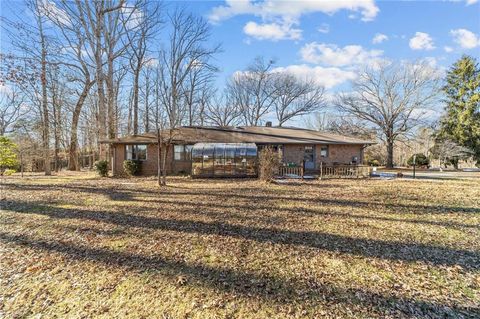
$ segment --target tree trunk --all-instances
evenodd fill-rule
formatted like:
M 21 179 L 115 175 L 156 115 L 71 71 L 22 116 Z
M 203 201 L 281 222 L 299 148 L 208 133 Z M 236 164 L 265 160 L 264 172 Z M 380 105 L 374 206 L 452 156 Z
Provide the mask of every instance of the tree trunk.
M 158 142 L 157 151 L 157 171 L 158 185 L 161 186 L 166 186 L 166 161 L 168 150 L 168 146 L 169 144 L 163 142 L 160 129 L 157 129 L 157 144 Z
M 61 106 L 58 102 L 56 98 L 52 98 L 53 105 L 53 109 L 54 125 L 53 130 L 54 128 L 54 160 L 55 164 L 54 166 L 55 172 L 58 172 L 60 168 L 59 158 L 60 144 L 60 130 L 61 110 Z
M 145 129 L 145 133 L 147 133 L 150 131 L 149 120 L 150 122 L 149 111 L 149 99 L 150 91 L 149 74 L 147 71 L 145 80 L 145 124 L 144 122 Z
M 137 65 L 137 68 L 134 73 L 133 86 L 133 134 L 136 135 L 138 134 L 138 112 L 139 92 L 139 68 Z
M 392 168 L 394 167 L 393 162 L 393 155 L 394 143 L 393 139 L 387 139 L 387 159 L 386 168 Z
M 77 149 L 78 147 L 78 124 L 82 107 L 90 89 L 94 82 L 90 82 L 85 85 L 83 90 L 78 100 L 73 113 L 71 127 L 71 136 L 69 150 L 69 165 L 68 169 L 74 171 L 79 170 Z
M 105 139 L 107 136 L 106 111 L 107 112 L 105 100 L 104 81 L 103 62 L 102 55 L 103 51 L 102 44 L 102 31 L 104 27 L 104 23 L 102 9 L 103 11 L 103 5 L 100 1 L 101 8 L 96 8 L 96 19 L 97 23 L 94 30 L 95 42 L 95 75 L 97 88 L 98 102 L 98 119 L 99 125 L 98 129 L 99 135 L 99 139 Z M 99 144 L 99 155 L 100 159 L 105 157 L 105 149 L 104 144 Z
M 108 121 L 107 119 L 108 125 L 108 136 L 111 140 L 116 137 L 116 124 L 115 109 L 116 111 L 115 102 L 115 96 L 116 98 L 115 89 L 114 69 L 113 60 L 114 60 L 113 56 L 109 56 L 108 60 L 107 77 L 106 81 L 107 91 L 107 109 Z
M 41 48 L 41 75 L 42 97 L 42 102 L 43 124 L 42 122 L 43 136 L 44 164 L 45 175 L 51 175 L 50 159 L 49 126 L 48 100 L 47 95 L 47 89 L 46 68 L 47 60 L 46 62 L 47 54 L 45 38 L 43 31 L 42 18 L 39 16 L 37 16 L 40 36 Z
M 452 163 L 454 167 L 455 170 L 458 170 L 459 166 L 458 163 L 459 165 L 459 160 L 458 158 L 454 158 L 452 161 Z
M 163 153 L 162 160 L 162 179 L 161 184 L 162 186 L 166 186 L 167 184 L 166 178 L 167 174 L 166 169 L 166 163 L 169 146 L 172 145 L 169 143 L 165 143 L 164 148 L 165 148 Z

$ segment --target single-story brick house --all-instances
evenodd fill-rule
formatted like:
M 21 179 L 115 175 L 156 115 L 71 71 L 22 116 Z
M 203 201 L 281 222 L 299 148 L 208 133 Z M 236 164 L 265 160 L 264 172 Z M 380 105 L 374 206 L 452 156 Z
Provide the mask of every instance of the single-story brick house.
M 279 152 L 282 162 L 288 165 L 303 165 L 307 171 L 316 171 L 321 165 L 354 164 L 363 164 L 363 148 L 374 143 L 370 141 L 345 136 L 305 129 L 286 127 L 257 126 L 227 127 L 214 127 L 184 126 L 171 131 L 163 132 L 162 136 L 170 136 L 171 144 L 167 152 L 166 169 L 168 174 L 186 174 L 214 176 L 252 175 L 256 174 L 256 164 L 257 150 L 269 145 Z M 102 141 L 111 145 L 112 175 L 121 175 L 123 171 L 123 161 L 129 159 L 141 161 L 141 175 L 156 175 L 158 166 L 158 148 L 157 137 L 155 132 Z

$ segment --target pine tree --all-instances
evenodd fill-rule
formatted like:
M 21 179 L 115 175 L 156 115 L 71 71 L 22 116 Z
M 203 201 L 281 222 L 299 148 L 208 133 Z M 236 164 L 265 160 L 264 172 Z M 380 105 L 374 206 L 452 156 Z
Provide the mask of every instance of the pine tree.
M 438 136 L 440 140 L 450 139 L 462 146 L 472 150 L 477 161 L 477 165 L 480 165 L 480 69 L 476 60 L 472 57 L 465 55 L 455 62 L 447 73 L 446 80 L 446 84 L 443 90 L 446 97 L 446 113 L 442 119 L 440 132 Z

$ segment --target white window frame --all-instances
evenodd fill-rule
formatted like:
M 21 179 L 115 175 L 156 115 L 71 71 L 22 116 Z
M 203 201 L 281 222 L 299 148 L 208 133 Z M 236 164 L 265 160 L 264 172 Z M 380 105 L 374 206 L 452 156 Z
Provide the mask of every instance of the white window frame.
M 320 148 L 320 157 L 323 158 L 328 158 L 329 156 L 329 145 L 321 145 Z M 324 152 L 325 150 L 325 154 L 324 156 Z

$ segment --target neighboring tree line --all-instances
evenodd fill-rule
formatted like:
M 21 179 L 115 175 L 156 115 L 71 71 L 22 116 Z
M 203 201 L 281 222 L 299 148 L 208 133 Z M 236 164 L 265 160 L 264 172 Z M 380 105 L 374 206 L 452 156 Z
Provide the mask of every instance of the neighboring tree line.
M 469 56 L 463 56 L 447 71 L 445 76 L 426 62 L 408 63 L 393 63 L 385 61 L 371 65 L 360 72 L 356 80 L 352 81 L 352 89 L 347 93 L 341 93 L 336 96 L 333 103 L 341 116 L 329 116 L 324 113 L 316 116 L 308 124 L 312 127 L 337 133 L 353 135 L 374 140 L 378 138 L 380 143 L 367 149 L 366 154 L 375 165 L 385 165 L 392 168 L 396 162 L 398 165 L 408 164 L 412 154 L 417 153 L 439 160 L 444 165 L 451 164 L 457 169 L 459 160 L 473 158 L 480 166 L 480 69 L 476 60 Z M 444 114 L 438 119 L 441 105 L 444 105 Z M 398 154 L 394 154 L 395 148 Z

